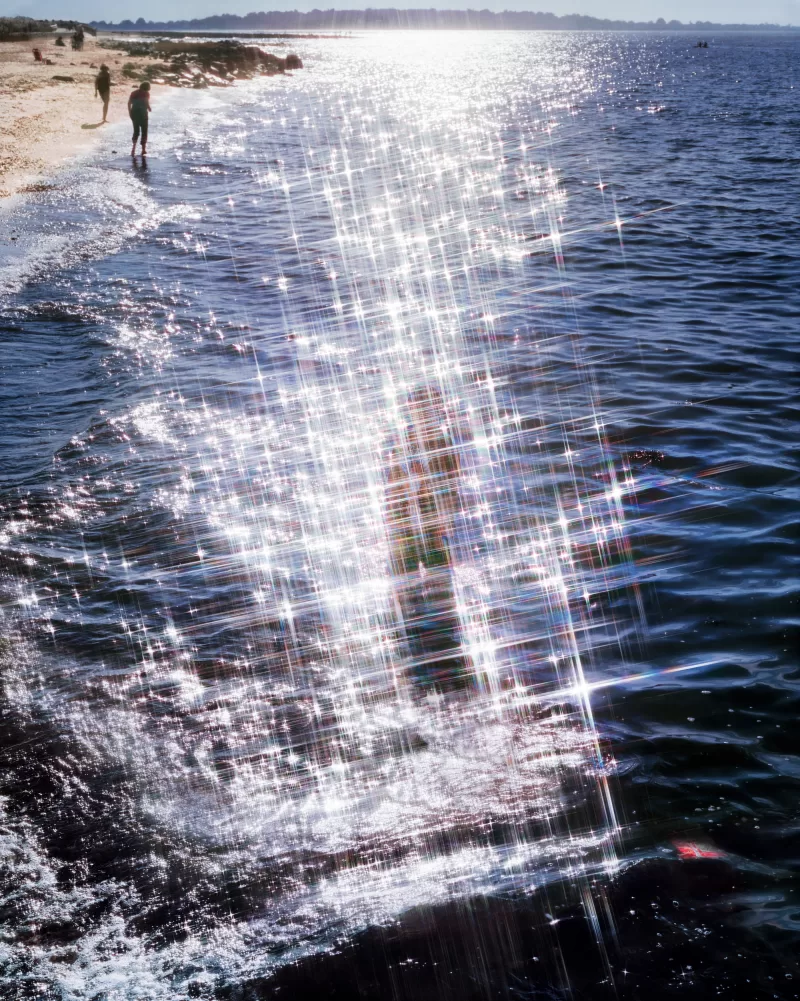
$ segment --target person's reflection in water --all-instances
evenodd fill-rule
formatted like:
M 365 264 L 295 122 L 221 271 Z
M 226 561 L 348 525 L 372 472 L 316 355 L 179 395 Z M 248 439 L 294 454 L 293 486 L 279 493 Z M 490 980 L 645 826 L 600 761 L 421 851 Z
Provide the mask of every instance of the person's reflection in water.
M 132 161 L 132 166 L 134 173 L 140 177 L 145 183 L 148 179 L 149 169 L 146 155 L 142 154 L 140 162 L 134 157 Z
M 407 424 L 389 459 L 386 499 L 391 552 L 391 568 L 407 641 L 414 662 L 411 670 L 412 682 L 425 689 L 451 690 L 469 686 L 470 680 L 463 654 L 452 577 L 451 543 L 454 519 L 459 508 L 458 485 L 460 467 L 457 448 L 449 429 L 445 406 L 439 389 L 423 386 L 409 396 L 406 407 Z

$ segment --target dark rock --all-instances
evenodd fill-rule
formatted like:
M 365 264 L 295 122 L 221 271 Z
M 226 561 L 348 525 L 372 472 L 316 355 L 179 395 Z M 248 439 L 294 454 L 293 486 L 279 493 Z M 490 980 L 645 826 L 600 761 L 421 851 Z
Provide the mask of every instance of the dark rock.
M 286 70 L 303 69 L 303 63 L 299 56 L 295 54 L 288 54 L 285 60 L 285 66 Z

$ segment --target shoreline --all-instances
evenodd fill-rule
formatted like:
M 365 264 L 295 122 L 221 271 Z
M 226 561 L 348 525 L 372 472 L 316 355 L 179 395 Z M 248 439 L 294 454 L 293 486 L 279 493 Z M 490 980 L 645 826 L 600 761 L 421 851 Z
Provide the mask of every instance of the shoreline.
M 150 79 L 155 101 L 161 103 L 165 94 L 175 89 L 174 83 L 191 86 L 199 72 L 183 65 L 186 71 L 179 77 L 174 68 L 158 62 L 158 53 L 132 53 L 121 48 L 107 48 L 98 43 L 110 41 L 107 35 L 100 39 L 86 35 L 83 51 L 55 45 L 55 36 L 0 43 L 0 115 L 4 124 L 0 146 L 0 205 L 13 196 L 34 192 L 48 186 L 51 176 L 73 158 L 91 152 L 103 132 L 102 103 L 94 93 L 94 81 L 101 63 L 107 64 L 111 72 L 112 86 L 107 124 L 116 125 L 128 121 L 127 96 L 141 79 Z M 261 52 L 269 71 L 282 72 L 283 59 Z M 211 75 L 210 79 L 226 86 L 245 74 L 236 71 L 226 79 Z M 41 51 L 43 61 L 37 63 L 33 54 L 34 47 Z M 167 79 L 154 78 L 154 71 Z
M 48 185 L 49 178 L 72 158 L 91 151 L 102 133 L 102 102 L 94 94 L 94 79 L 102 61 L 110 67 L 113 83 L 108 114 L 108 125 L 127 121 L 127 97 L 135 81 L 123 76 L 122 64 L 140 62 L 121 52 L 99 48 L 95 39 L 87 36 L 83 51 L 55 47 L 53 38 L 0 43 L 0 112 L 4 125 L 0 149 L 0 206 L 11 196 L 38 191 Z M 53 65 L 35 61 L 31 51 L 36 46 Z M 72 79 L 53 79 L 60 76 Z

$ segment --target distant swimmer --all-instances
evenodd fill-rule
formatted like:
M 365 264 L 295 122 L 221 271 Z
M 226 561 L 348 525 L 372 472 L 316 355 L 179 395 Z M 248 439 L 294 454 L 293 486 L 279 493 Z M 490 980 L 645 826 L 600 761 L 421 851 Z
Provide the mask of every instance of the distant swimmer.
M 95 79 L 95 96 L 99 96 L 103 103 L 103 115 L 102 122 L 106 124 L 110 97 L 111 81 L 109 67 L 105 64 L 101 64 L 99 72 Z
M 150 85 L 149 81 L 143 81 L 138 88 L 131 93 L 128 100 L 128 111 L 133 124 L 133 131 L 131 155 L 135 155 L 137 141 L 141 133 L 141 150 L 142 156 L 146 156 L 146 149 L 148 134 L 148 120 L 151 109 L 149 99 Z

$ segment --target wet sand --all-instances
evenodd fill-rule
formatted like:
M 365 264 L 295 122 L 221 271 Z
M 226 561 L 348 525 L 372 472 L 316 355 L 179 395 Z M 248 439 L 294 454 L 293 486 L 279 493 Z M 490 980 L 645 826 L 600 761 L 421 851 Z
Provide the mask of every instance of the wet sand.
M 102 102 L 94 94 L 94 79 L 102 61 L 110 67 L 113 86 L 108 118 L 113 123 L 127 118 L 126 100 L 135 80 L 122 74 L 124 64 L 143 65 L 148 60 L 134 58 L 122 52 L 99 48 L 96 39 L 87 36 L 83 52 L 73 52 L 67 39 L 65 48 L 56 47 L 54 37 L 0 44 L 0 116 L 3 126 L 0 142 L 0 199 L 37 188 L 67 159 L 84 151 L 97 139 L 102 130 Z M 32 51 L 37 46 L 44 58 L 52 60 L 52 65 L 35 62 Z M 72 81 L 56 80 L 55 76 L 71 77 Z

